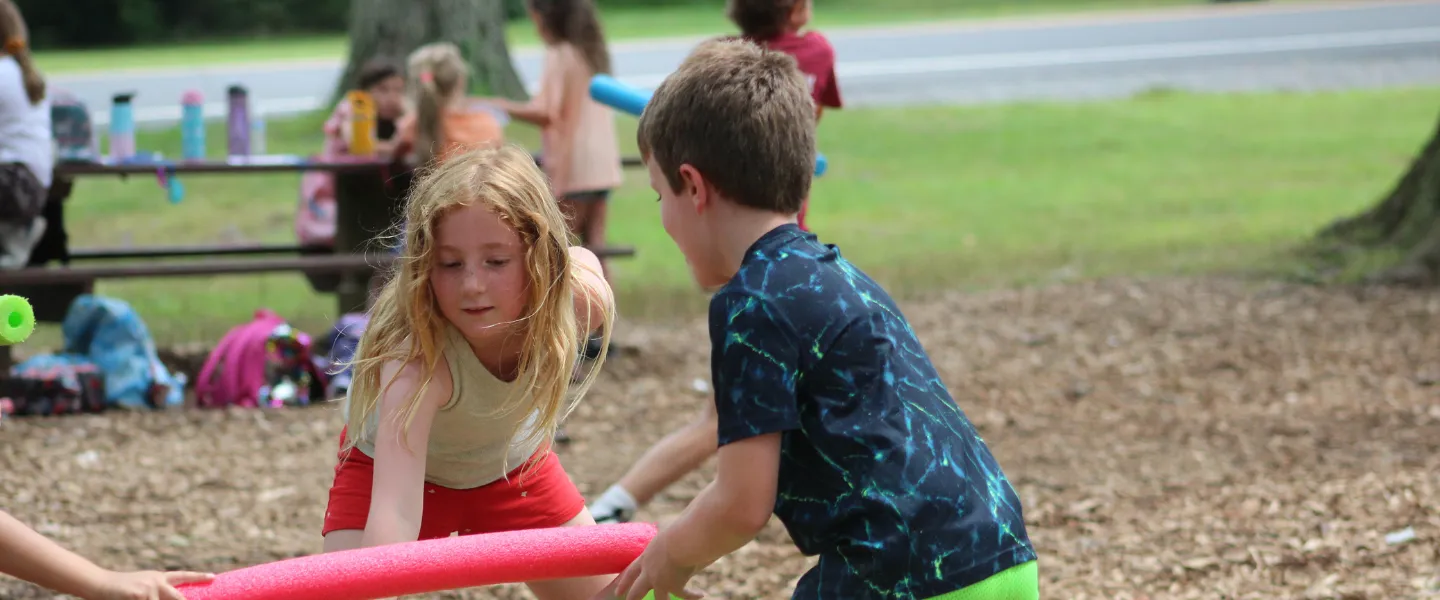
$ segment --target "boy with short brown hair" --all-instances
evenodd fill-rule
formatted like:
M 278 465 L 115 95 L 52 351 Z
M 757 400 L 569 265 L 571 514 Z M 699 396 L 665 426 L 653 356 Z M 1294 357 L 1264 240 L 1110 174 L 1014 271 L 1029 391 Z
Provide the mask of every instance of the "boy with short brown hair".
M 790 55 L 805 78 L 814 106 L 813 117 L 818 120 L 824 107 L 838 108 L 842 105 L 835 75 L 835 53 L 828 41 L 818 32 L 799 33 L 811 16 L 810 0 L 727 0 L 726 14 L 742 31 L 741 39 Z M 708 405 L 698 418 L 660 440 L 635 462 L 619 481 L 607 488 L 589 507 L 598 522 L 629 521 L 640 507 L 648 503 L 665 488 L 699 467 L 713 455 L 716 449 L 715 416 L 713 406 Z M 807 232 L 806 220 L 809 187 L 800 203 L 785 208 L 796 215 L 798 226 Z M 807 127 L 811 115 L 793 111 L 783 119 L 797 127 Z M 757 164 L 754 168 L 772 170 L 775 165 Z M 804 175 L 807 181 L 813 171 L 813 162 Z M 724 169 L 729 173 L 743 173 L 747 171 Z M 692 139 L 687 136 L 676 136 L 680 139 Z M 762 176 L 764 181 L 776 181 Z
M 716 478 L 670 526 L 663 528 L 606 593 L 637 600 L 650 591 L 692 599 L 700 594 L 685 587 L 695 572 L 750 542 L 775 514 L 803 554 L 820 557 L 817 565 L 799 580 L 792 598 L 1038 600 L 1036 553 L 1027 536 L 1019 499 L 989 449 L 956 404 L 901 311 L 885 290 L 829 246 L 797 227 L 793 212 L 807 194 L 816 154 L 814 125 L 803 79 L 792 57 L 740 41 L 715 41 L 700 46 L 659 86 L 641 117 L 637 141 L 659 199 L 662 225 L 681 250 L 698 284 L 718 289 L 711 301 L 709 317 L 719 462 Z

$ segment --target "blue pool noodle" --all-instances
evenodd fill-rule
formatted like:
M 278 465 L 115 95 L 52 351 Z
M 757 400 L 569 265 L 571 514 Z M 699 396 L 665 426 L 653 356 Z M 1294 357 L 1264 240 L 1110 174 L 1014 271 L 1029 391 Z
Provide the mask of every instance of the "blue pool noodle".
M 590 94 L 594 100 L 618 110 L 637 116 L 642 113 L 652 94 L 622 83 L 609 75 L 597 74 L 592 78 L 590 86 Z M 827 161 L 823 154 L 817 154 L 815 176 L 822 176 L 827 168 Z

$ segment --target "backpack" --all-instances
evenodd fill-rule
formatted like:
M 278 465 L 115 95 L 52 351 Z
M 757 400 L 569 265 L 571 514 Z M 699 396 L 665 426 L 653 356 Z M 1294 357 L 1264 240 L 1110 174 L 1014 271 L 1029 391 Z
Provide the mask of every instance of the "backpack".
M 323 393 L 326 378 L 324 372 L 316 368 L 310 355 L 312 342 L 309 336 L 292 328 L 282 317 L 268 309 L 259 309 L 250 322 L 231 328 L 210 353 L 197 377 L 196 388 L 197 403 L 202 408 L 220 408 L 235 406 L 244 408 L 273 407 L 309 404 L 309 398 Z
M 85 357 L 103 373 L 106 405 L 110 407 L 135 408 L 166 408 L 183 404 L 186 379 L 182 373 L 171 374 L 160 360 L 152 338 L 145 324 L 127 303 L 119 299 L 83 294 L 73 301 L 61 325 L 65 342 L 63 352 Z
M 330 333 L 328 340 L 329 352 L 318 361 L 323 363 L 322 369 L 328 373 L 330 378 L 325 393 L 325 399 L 337 399 L 347 395 L 352 377 L 353 368 L 347 363 L 352 360 L 368 322 L 368 315 L 364 313 L 347 313 L 338 320 Z
M 51 128 L 55 146 L 55 157 L 58 162 L 95 162 L 99 156 L 97 139 L 94 135 L 90 112 L 86 104 L 70 92 L 62 90 L 54 90 L 50 95 Z
M 47 416 L 103 412 L 106 408 L 104 376 L 98 366 L 84 356 L 75 354 L 35 356 L 11 368 L 10 377 L 0 381 L 0 415 L 31 416 Z

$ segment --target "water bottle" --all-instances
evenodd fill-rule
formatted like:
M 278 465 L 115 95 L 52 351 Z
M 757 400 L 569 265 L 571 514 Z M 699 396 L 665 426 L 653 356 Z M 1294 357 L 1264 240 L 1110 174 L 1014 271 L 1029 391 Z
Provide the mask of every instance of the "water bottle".
M 132 157 L 135 153 L 135 127 L 132 100 L 135 94 L 129 93 L 115 94 L 112 99 L 112 108 L 110 122 L 110 147 L 112 159 L 118 162 Z
M 347 97 L 351 110 L 351 119 L 349 124 L 351 135 L 349 153 L 358 156 L 372 155 L 376 150 L 376 110 L 372 96 L 364 91 L 355 90 L 348 93 Z
M 250 150 L 253 155 L 264 155 L 266 152 L 266 123 L 263 113 L 257 109 L 252 117 L 250 131 Z
M 182 144 L 182 155 L 185 160 L 199 160 L 205 157 L 205 127 L 203 117 L 203 97 L 198 90 L 189 90 L 182 95 L 182 115 L 181 122 Z
M 248 156 L 250 152 L 250 143 L 249 139 L 250 129 L 247 90 L 239 84 L 228 87 L 227 144 L 229 156 Z

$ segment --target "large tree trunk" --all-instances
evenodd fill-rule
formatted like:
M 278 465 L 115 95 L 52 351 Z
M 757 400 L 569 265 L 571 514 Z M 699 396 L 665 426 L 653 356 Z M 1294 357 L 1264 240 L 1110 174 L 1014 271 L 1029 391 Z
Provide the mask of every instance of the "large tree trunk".
M 1440 123 L 1405 173 L 1387 195 L 1365 212 L 1336 222 L 1321 231 L 1319 240 L 1332 248 L 1341 245 L 1371 250 L 1388 249 L 1397 251 L 1402 258 L 1398 263 L 1374 275 L 1371 280 L 1377 282 L 1428 286 L 1440 283 Z
M 427 43 L 446 41 L 456 44 L 467 58 L 472 68 L 471 88 L 478 93 L 524 99 L 527 95 L 510 57 L 505 37 L 505 0 L 352 0 L 350 20 L 350 51 L 347 66 L 337 86 L 336 99 L 354 87 L 360 70 L 367 61 L 378 58 L 390 60 L 401 66 L 412 51 Z

